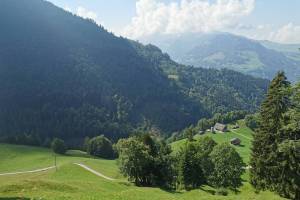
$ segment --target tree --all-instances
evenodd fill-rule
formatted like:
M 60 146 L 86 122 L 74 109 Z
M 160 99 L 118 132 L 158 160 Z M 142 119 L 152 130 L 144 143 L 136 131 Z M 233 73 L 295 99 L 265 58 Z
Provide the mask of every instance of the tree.
M 151 165 L 154 160 L 152 156 L 149 153 L 149 147 L 148 147 L 142 143 L 144 142 L 140 141 L 137 137 L 130 137 L 132 138 L 124 139 L 120 139 L 117 144 L 116 146 L 119 156 L 119 163 L 120 171 L 121 171 L 123 175 L 127 176 L 129 180 L 134 182 L 137 185 L 150 185 L 150 177 L 147 173 L 148 166 Z
M 279 176 L 279 180 L 275 187 L 275 191 L 284 197 L 292 199 L 300 199 L 300 82 L 292 89 L 291 102 L 291 107 L 285 115 L 284 125 L 280 131 L 281 135 L 281 139 L 278 148 L 278 167 L 282 173 L 277 176 Z
M 54 152 L 58 154 L 65 154 L 65 153 L 67 149 L 64 141 L 60 139 L 56 138 L 54 139 L 53 140 L 51 144 L 51 147 Z
M 203 173 L 202 171 L 201 164 L 197 158 L 197 147 L 195 142 L 192 142 L 188 141 L 185 145 L 180 151 L 177 156 L 178 158 L 178 165 L 177 169 L 178 173 L 178 181 L 180 185 L 180 187 L 182 187 L 186 189 L 191 189 L 195 188 L 199 186 L 205 182 L 205 178 Z
M 154 185 L 160 186 L 168 188 L 173 188 L 175 174 L 174 159 L 171 155 L 172 151 L 171 147 L 163 141 L 161 141 L 158 146 L 159 150 L 157 156 L 155 157 L 154 166 L 152 170 L 153 175 L 154 173 L 153 181 Z
M 245 165 L 242 160 L 242 159 L 235 149 L 235 148 L 225 142 L 214 147 L 213 151 L 210 155 L 213 166 L 213 171 L 209 178 L 209 183 L 218 188 L 223 188 L 221 187 L 227 188 L 231 188 L 235 189 L 240 186 L 242 185 L 242 181 L 241 176 L 244 173 L 245 169 L 244 170 Z
M 208 137 L 202 137 L 196 141 L 188 141 L 184 147 L 182 148 L 177 156 L 178 158 L 178 165 L 177 169 L 178 173 L 178 183 L 186 189 L 195 188 L 202 184 L 207 183 L 207 179 L 211 173 L 213 167 L 211 162 L 209 156 L 213 149 L 216 143 L 212 138 Z
M 262 104 L 260 114 L 260 126 L 254 136 L 251 159 L 250 164 L 252 168 L 250 170 L 250 180 L 252 184 L 256 189 L 260 190 L 269 189 L 274 190 L 274 189 L 279 181 L 280 177 L 279 177 L 282 172 L 278 165 L 279 159 L 278 149 L 278 145 L 281 141 L 281 135 L 280 130 L 283 123 L 284 113 L 288 110 L 289 100 L 289 93 L 290 83 L 286 79 L 284 72 L 279 72 L 275 78 L 271 82 L 266 98 Z
M 200 163 L 202 172 L 204 176 L 205 180 L 204 182 L 207 183 L 207 181 L 213 170 L 213 165 L 210 158 L 210 155 L 214 148 L 217 144 L 211 137 L 205 136 L 203 137 L 201 137 L 197 142 L 197 156 L 196 156 Z
M 95 137 L 91 139 L 88 143 L 88 146 L 87 151 L 90 155 L 99 157 L 108 159 L 113 158 L 114 154 L 114 153 L 111 141 L 103 135 L 97 137 Z

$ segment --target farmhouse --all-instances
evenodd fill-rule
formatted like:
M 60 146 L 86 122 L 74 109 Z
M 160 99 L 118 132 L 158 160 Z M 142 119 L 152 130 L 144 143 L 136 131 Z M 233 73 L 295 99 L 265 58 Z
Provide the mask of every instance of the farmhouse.
M 232 145 L 236 145 L 236 146 L 241 144 L 241 140 L 238 138 L 233 138 L 233 140 L 232 138 L 230 142 Z
M 219 123 L 216 123 L 214 127 L 214 130 L 217 131 L 226 132 L 227 130 L 227 125 Z

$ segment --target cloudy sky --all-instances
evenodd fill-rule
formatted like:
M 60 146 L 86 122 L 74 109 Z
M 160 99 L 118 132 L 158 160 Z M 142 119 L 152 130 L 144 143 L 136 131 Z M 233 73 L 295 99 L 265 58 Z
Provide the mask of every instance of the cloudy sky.
M 219 31 L 224 32 L 229 32 L 249 37 L 254 39 L 269 40 L 284 43 L 300 43 L 300 0 L 49 0 L 56 5 L 85 18 L 92 18 L 98 23 L 103 25 L 109 30 L 118 35 L 122 35 L 132 39 L 142 40 L 155 35 L 161 35 L 165 36 L 172 35 L 179 35 L 187 33 L 203 33 Z

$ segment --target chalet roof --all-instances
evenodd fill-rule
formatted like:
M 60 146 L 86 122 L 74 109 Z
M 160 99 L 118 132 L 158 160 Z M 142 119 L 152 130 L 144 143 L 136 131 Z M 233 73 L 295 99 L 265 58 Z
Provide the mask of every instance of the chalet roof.
M 227 128 L 228 127 L 224 124 L 218 123 L 216 123 L 214 127 L 215 129 L 219 130 L 223 130 Z

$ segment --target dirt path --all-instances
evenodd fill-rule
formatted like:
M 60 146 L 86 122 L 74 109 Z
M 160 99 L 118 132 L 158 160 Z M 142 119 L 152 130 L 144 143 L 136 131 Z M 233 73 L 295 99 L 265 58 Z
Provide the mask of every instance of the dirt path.
M 34 170 L 28 171 L 19 172 L 5 173 L 0 174 L 0 176 L 16 175 L 22 174 L 35 173 L 47 171 L 51 169 L 54 169 L 55 167 L 56 166 L 52 166 L 50 167 L 49 167 L 41 169 Z
M 115 179 L 108 177 L 90 168 L 85 165 L 77 163 L 74 163 L 74 164 L 79 166 L 92 173 L 107 180 L 114 181 Z

